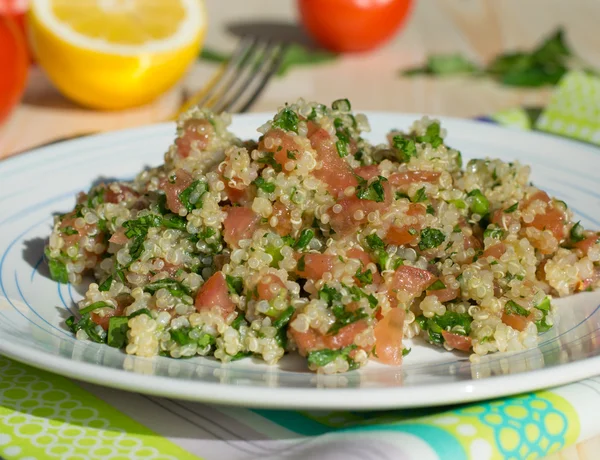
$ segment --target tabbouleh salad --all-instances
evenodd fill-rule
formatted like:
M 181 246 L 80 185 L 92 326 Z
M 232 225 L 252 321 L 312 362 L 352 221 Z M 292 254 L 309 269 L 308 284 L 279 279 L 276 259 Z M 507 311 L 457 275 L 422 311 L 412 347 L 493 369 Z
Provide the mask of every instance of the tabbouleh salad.
M 176 138 L 160 166 L 142 171 L 132 182 L 102 183 L 79 195 L 74 210 L 57 217 L 45 252 L 52 277 L 59 282 L 78 284 L 88 272 L 95 277 L 79 306 L 79 315 L 66 321 L 76 337 L 124 349 L 127 354 L 149 357 L 158 355 L 179 358 L 208 355 L 225 362 L 253 356 L 273 365 L 287 353 L 300 353 L 311 370 L 324 373 L 343 372 L 361 367 L 371 359 L 398 366 L 411 350 L 403 346 L 403 339 L 418 336 L 444 349 L 468 352 L 475 361 L 480 355 L 535 347 L 539 333 L 552 328 L 555 318 L 550 298 L 598 287 L 599 235 L 574 222 L 568 206 L 529 183 L 529 166 L 492 159 L 470 160 L 463 169 L 461 153 L 444 142 L 445 131 L 437 120 L 425 118 L 414 122 L 409 132 L 391 131 L 385 144 L 372 145 L 360 135 L 370 129 L 364 114 L 353 114 L 349 100 L 335 100 L 331 106 L 301 101 L 283 107 L 259 129 L 259 141 L 241 140 L 226 129 L 231 117 L 193 108 L 178 120 Z

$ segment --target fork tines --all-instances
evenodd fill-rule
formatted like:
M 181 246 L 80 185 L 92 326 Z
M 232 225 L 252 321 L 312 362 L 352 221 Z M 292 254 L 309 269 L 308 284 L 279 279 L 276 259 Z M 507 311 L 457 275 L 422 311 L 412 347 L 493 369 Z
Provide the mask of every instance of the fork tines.
M 248 110 L 262 92 L 269 80 L 277 71 L 281 63 L 287 47 L 283 43 L 251 37 L 246 37 L 241 40 L 228 61 L 211 81 L 186 104 L 187 107 L 195 105 L 201 108 L 207 108 L 217 113 L 224 111 L 242 113 Z

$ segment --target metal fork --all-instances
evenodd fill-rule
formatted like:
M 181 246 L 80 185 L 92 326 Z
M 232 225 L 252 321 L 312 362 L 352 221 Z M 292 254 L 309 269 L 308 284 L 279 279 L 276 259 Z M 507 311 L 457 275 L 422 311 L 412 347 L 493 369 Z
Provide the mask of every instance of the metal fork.
M 216 113 L 227 111 L 229 112 L 242 113 L 247 111 L 261 94 L 270 79 L 278 70 L 287 49 L 287 45 L 283 43 L 254 37 L 244 37 L 240 42 L 227 62 L 223 64 L 217 73 L 203 88 L 188 99 L 181 107 L 176 116 L 194 106 L 209 109 Z

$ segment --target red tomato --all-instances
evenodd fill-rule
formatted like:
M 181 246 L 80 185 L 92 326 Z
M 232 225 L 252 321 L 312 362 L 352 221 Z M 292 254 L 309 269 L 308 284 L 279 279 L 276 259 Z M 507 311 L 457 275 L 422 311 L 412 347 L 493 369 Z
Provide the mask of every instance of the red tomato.
M 26 84 L 29 61 L 27 49 L 24 37 L 17 23 L 12 17 L 4 16 L 0 16 L 0 70 L 0 103 L 0 124 L 4 121 L 12 109 L 19 101 L 23 93 Z
M 385 364 L 394 365 L 400 365 L 402 361 L 402 349 L 403 330 L 405 315 L 405 311 L 401 308 L 392 308 L 376 325 L 374 330 L 376 342 L 376 351 L 377 359 Z
M 173 213 L 178 214 L 180 209 L 185 208 L 178 195 L 193 183 L 193 178 L 186 170 L 178 169 L 175 174 L 175 178 L 173 182 L 166 178 L 161 179 L 158 187 L 165 191 L 167 203 L 167 206 Z
M 303 270 L 297 269 L 298 275 L 304 278 L 315 280 L 321 279 L 326 272 L 330 272 L 333 268 L 336 256 L 327 254 L 308 253 L 306 254 L 297 254 L 299 261 L 303 259 L 304 266 Z
M 226 243 L 233 246 L 237 246 L 238 242 L 243 239 L 247 239 L 252 238 L 255 230 L 257 229 L 260 217 L 250 209 L 245 207 L 231 207 L 227 212 L 227 216 L 223 224 L 224 228 L 223 233 L 223 237 Z
M 282 289 L 285 289 L 285 285 L 278 276 L 269 274 L 265 276 L 258 282 L 257 287 L 258 299 L 265 300 L 269 301 L 276 297 L 280 293 Z
M 366 51 L 377 47 L 392 38 L 407 16 L 412 0 L 299 0 L 298 4 L 301 20 L 309 35 L 325 48 L 338 52 L 355 52 Z
M 183 134 L 175 140 L 175 142 L 179 155 L 183 158 L 187 158 L 193 150 L 201 152 L 207 148 L 215 134 L 214 128 L 208 120 L 204 119 L 193 119 L 193 118 L 186 121 L 183 126 Z
M 437 279 L 434 275 L 428 271 L 414 267 L 404 265 L 399 267 L 396 270 L 391 281 L 391 290 L 401 290 L 407 292 L 412 295 L 420 295 L 425 288 L 433 283 Z
M 448 344 L 450 346 L 455 349 L 467 352 L 471 349 L 472 341 L 470 337 L 465 336 L 458 334 L 453 333 L 443 330 L 442 335 L 445 340 Z
M 502 318 L 502 322 L 516 330 L 521 331 L 525 330 L 525 329 L 532 320 L 532 314 L 526 317 L 524 316 L 513 314 L 509 314 L 503 313 Z
M 235 310 L 236 306 L 231 300 L 229 296 L 229 292 L 225 278 L 222 272 L 216 272 L 202 285 L 195 298 L 195 307 L 198 312 L 205 310 L 210 310 L 214 308 L 225 318 Z

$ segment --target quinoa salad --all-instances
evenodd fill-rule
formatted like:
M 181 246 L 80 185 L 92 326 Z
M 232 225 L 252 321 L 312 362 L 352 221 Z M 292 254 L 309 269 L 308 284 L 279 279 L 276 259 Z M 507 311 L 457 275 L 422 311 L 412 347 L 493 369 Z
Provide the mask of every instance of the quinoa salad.
M 358 369 L 371 359 L 397 366 L 410 351 L 402 340 L 418 337 L 442 349 L 470 354 L 473 361 L 488 353 L 516 351 L 537 346 L 538 334 L 551 329 L 556 319 L 552 299 L 599 286 L 600 241 L 598 233 L 584 229 L 563 201 L 551 197 L 529 181 L 530 167 L 519 163 L 488 159 L 471 160 L 463 167 L 461 153 L 445 142 L 446 133 L 438 121 L 426 117 L 414 122 L 408 132 L 391 131 L 382 144 L 373 145 L 361 136 L 370 129 L 365 115 L 352 113 L 350 101 L 341 98 L 329 106 L 301 101 L 283 107 L 259 128 L 259 141 L 239 139 L 227 129 L 231 117 L 194 108 L 178 119 L 176 137 L 160 166 L 143 170 L 133 181 L 101 183 L 78 195 L 74 210 L 56 217 L 45 253 L 53 280 L 79 285 L 91 274 L 94 278 L 79 305 L 79 314 L 65 321 L 76 337 L 123 349 L 127 354 L 148 357 L 160 355 L 174 358 L 211 357 L 224 362 L 253 357 L 275 365 L 287 352 L 303 355 L 309 369 L 324 374 Z

